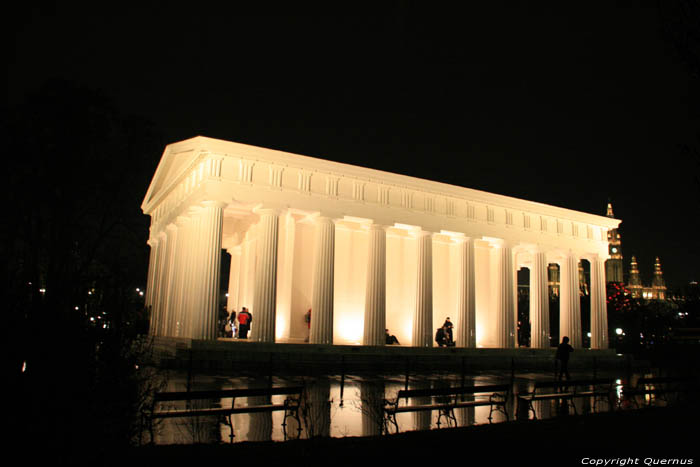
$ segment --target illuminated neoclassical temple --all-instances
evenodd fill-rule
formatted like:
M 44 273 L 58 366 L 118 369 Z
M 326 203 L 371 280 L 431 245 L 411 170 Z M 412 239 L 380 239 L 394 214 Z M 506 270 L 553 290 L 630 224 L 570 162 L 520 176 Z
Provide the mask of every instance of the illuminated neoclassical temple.
M 544 348 L 550 345 L 547 266 L 558 263 L 560 274 L 560 335 L 569 335 L 574 346 L 581 346 L 582 338 L 578 264 L 582 259 L 590 263 L 591 348 L 608 347 L 604 260 L 608 259 L 608 231 L 619 226 L 619 220 L 412 177 L 204 137 L 197 137 L 167 146 L 141 207 L 151 218 L 147 304 L 151 309 L 151 334 L 216 340 L 222 248 L 230 255 L 227 309 L 237 311 L 246 306 L 252 313 L 251 339 L 260 342 L 302 342 L 309 331 L 311 343 L 383 345 L 386 327 L 405 345 L 432 347 L 434 331 L 450 316 L 457 347 L 515 348 L 517 317 L 517 270 L 529 268 L 531 347 Z M 312 312 L 310 332 L 303 317 L 310 308 Z

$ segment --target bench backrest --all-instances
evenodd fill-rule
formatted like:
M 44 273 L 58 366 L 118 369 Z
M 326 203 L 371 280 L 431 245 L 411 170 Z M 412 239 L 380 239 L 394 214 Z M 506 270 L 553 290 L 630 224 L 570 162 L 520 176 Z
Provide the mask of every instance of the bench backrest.
M 416 397 L 433 397 L 459 395 L 485 393 L 508 392 L 510 389 L 510 385 L 484 385 L 480 386 L 446 387 L 442 388 L 420 389 L 400 390 L 397 394 L 397 399 Z
M 637 386 L 648 385 L 676 383 L 690 382 L 690 378 L 673 377 L 641 377 L 637 382 Z
M 281 395 L 294 395 L 301 394 L 303 390 L 303 386 L 292 386 L 294 387 L 249 388 L 220 390 L 186 391 L 174 392 L 159 392 L 154 394 L 154 402 L 189 400 L 216 399 L 227 398 L 264 396 Z
M 535 381 L 534 386 L 534 391 L 537 391 L 539 389 L 559 389 L 566 388 L 568 384 L 566 382 L 558 381 Z
M 575 380 L 566 382 L 564 385 L 580 387 L 599 386 L 612 386 L 615 380 L 611 379 L 592 379 L 590 380 Z
M 577 388 L 595 386 L 608 386 L 612 387 L 613 383 L 613 379 L 593 379 L 589 380 L 578 380 L 546 381 L 535 381 L 534 392 L 539 389 L 556 390 L 573 390 Z

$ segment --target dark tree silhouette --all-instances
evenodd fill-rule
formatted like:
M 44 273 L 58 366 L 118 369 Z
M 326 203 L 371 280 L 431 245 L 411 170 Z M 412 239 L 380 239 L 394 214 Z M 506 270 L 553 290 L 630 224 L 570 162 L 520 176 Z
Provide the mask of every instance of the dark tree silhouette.
M 11 383 L 17 391 L 17 421 L 29 439 L 45 439 L 55 455 L 83 452 L 129 438 L 130 423 L 124 419 L 135 394 L 131 385 L 134 365 L 129 350 L 142 307 L 136 287 L 144 287 L 148 253 L 146 239 L 149 224 L 138 208 L 162 146 L 145 121 L 120 115 L 113 104 L 97 92 L 59 81 L 47 85 L 12 111 L 13 117 L 6 122 L 8 158 L 3 182 L 6 192 L 5 214 L 0 241 L 9 346 Z

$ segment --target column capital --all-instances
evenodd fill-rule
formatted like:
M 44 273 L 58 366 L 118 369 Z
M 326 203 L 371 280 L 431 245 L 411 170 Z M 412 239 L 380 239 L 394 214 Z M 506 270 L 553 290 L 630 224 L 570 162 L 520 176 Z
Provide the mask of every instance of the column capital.
M 280 216 L 282 212 L 282 210 L 277 208 L 260 206 L 253 208 L 253 213 L 254 213 L 262 217 L 263 216 Z
M 312 219 L 314 223 L 323 224 L 331 224 L 329 223 L 335 224 L 340 220 L 336 218 L 331 216 L 325 215 L 322 213 L 318 213 L 311 216 L 309 217 Z
M 481 239 L 488 243 L 490 247 L 507 248 L 513 248 L 513 243 L 506 240 L 506 239 L 495 237 L 489 237 L 485 236 Z
M 367 224 L 367 229 L 371 231 L 382 231 L 386 232 L 387 230 L 390 226 L 382 224 L 372 223 L 371 224 Z
M 204 207 L 213 207 L 220 208 L 222 209 L 227 207 L 228 203 L 218 200 L 208 200 L 201 202 L 201 206 Z
M 417 230 L 411 231 L 411 236 L 418 238 L 430 237 L 431 239 L 435 236 L 435 232 L 419 229 L 415 229 Z
M 472 237 L 467 236 L 463 235 L 453 235 L 455 236 L 450 236 L 451 239 L 454 243 L 459 244 L 465 244 L 469 242 L 473 242 L 474 238 Z

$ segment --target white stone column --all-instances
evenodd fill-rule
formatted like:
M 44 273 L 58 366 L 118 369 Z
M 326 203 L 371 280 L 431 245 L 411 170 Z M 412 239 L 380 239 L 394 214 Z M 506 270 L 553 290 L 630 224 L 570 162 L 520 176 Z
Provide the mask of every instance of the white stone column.
M 167 227 L 168 239 L 168 254 L 167 293 L 164 318 L 162 328 L 164 336 L 174 336 L 178 295 L 179 291 L 177 281 L 179 262 L 178 254 L 182 247 L 181 233 L 177 223 L 172 223 Z
M 253 301 L 254 296 L 255 261 L 257 242 L 254 237 L 257 230 L 256 226 L 251 226 L 245 234 L 241 247 L 241 264 L 239 280 L 239 311 L 245 306 L 249 311 L 253 309 L 255 305 Z
M 199 280 L 199 303 L 195 313 L 195 326 L 193 330 L 193 338 L 211 340 L 218 338 L 217 325 L 218 321 L 220 286 L 221 245 L 224 203 L 213 202 L 205 202 L 200 214 L 199 257 L 199 264 L 198 271 L 200 275 Z
M 607 295 L 605 275 L 605 262 L 599 256 L 591 261 L 591 349 L 607 349 L 609 346 L 608 327 L 607 308 Z
M 173 222 L 166 227 L 167 240 L 165 274 L 164 282 L 163 311 L 159 327 L 161 336 L 171 336 L 171 325 L 173 321 L 173 312 L 176 288 L 174 283 L 176 266 L 176 253 L 178 238 L 177 227 Z
M 154 283 L 158 244 L 158 240 L 150 237 L 147 243 L 150 248 L 149 257 L 149 261 L 147 277 L 146 290 L 144 300 L 145 307 L 152 309 L 153 301 L 153 283 Z
M 515 295 L 514 291 L 515 285 L 514 277 L 515 277 L 514 269 L 513 252 L 511 247 L 504 243 L 496 245 L 498 255 L 497 268 L 498 266 L 497 277 L 496 324 L 496 344 L 498 348 L 515 348 Z
M 432 347 L 433 339 L 433 298 L 432 294 L 433 290 L 432 277 L 432 233 L 423 231 L 417 234 L 417 275 L 416 300 L 413 323 L 412 341 L 412 345 L 418 347 Z
M 275 342 L 277 273 L 277 265 L 279 214 L 275 209 L 262 209 L 256 212 L 261 216 L 257 229 L 257 262 L 255 272 L 254 297 L 251 309 L 253 320 L 251 324 L 251 339 L 258 342 Z
M 185 285 L 186 284 L 179 318 L 180 322 L 179 327 L 179 336 L 191 338 L 194 337 L 194 326 L 195 318 L 199 301 L 199 289 L 197 280 L 200 274 L 197 269 L 198 265 L 199 251 L 199 236 L 201 220 L 199 212 L 202 209 L 198 207 L 192 210 L 190 219 L 186 228 L 187 243 L 188 247 L 184 259 L 184 268 L 185 268 L 183 280 Z
M 531 327 L 531 348 L 550 348 L 550 342 L 549 301 L 548 278 L 548 266 L 545 253 L 536 251 L 533 255 L 533 263 L 530 272 L 530 283 L 529 298 L 530 309 L 529 311 Z
M 158 233 L 158 250 L 155 271 L 153 297 L 153 304 L 149 329 L 149 333 L 154 336 L 161 336 L 160 330 L 164 306 L 165 288 L 164 286 L 166 274 L 166 260 L 167 238 L 165 232 Z
M 372 224 L 369 229 L 369 239 L 365 299 L 363 344 L 378 346 L 385 344 L 386 314 L 386 231 L 383 225 Z
M 163 258 L 165 254 L 165 244 L 167 241 L 164 233 L 160 232 L 156 237 L 158 249 L 156 253 L 155 264 L 153 272 L 153 291 L 151 294 L 151 301 L 153 305 L 151 307 L 151 322 L 149 326 L 148 333 L 153 336 L 158 336 L 158 321 L 160 318 L 161 302 L 160 304 L 161 290 L 161 285 L 163 277 Z
M 150 256 L 149 273 L 151 276 L 149 279 L 149 284 L 150 290 L 147 291 L 147 297 L 146 304 L 150 307 L 149 316 L 149 335 L 155 335 L 156 317 L 157 315 L 158 293 L 159 295 L 158 286 L 161 266 L 159 262 L 160 258 L 160 252 L 162 248 L 162 243 L 159 236 L 157 235 L 151 237 L 150 241 L 152 250 Z
M 565 336 L 569 337 L 569 344 L 576 348 L 581 347 L 582 341 L 582 337 L 580 307 L 580 301 L 579 272 L 578 268 L 579 258 L 575 255 L 570 253 L 561 265 L 560 282 L 560 331 L 559 342 Z
M 228 289 L 227 310 L 229 314 L 233 311 L 240 312 L 239 303 L 240 278 L 242 261 L 241 260 L 242 248 L 240 244 L 234 247 L 229 249 L 230 258 L 229 282 Z
M 183 317 L 185 313 L 185 307 L 187 296 L 190 292 L 191 283 L 187 281 L 187 276 L 189 251 L 192 247 L 191 238 L 191 222 L 189 218 L 184 216 L 179 216 L 176 222 L 178 229 L 178 242 L 176 254 L 177 256 L 175 282 L 176 292 L 174 306 L 172 311 L 173 315 L 173 319 L 171 335 L 179 337 L 183 335 Z
M 457 290 L 457 303 L 459 322 L 459 327 L 456 331 L 456 346 L 466 348 L 474 348 L 476 344 L 475 297 L 475 264 L 474 241 L 470 238 L 459 239 L 458 247 L 459 251 L 459 280 Z
M 335 236 L 335 223 L 331 218 L 319 217 L 316 221 L 316 248 L 314 260 L 312 302 L 312 316 L 309 342 L 319 344 L 333 344 L 333 318 L 334 284 Z

